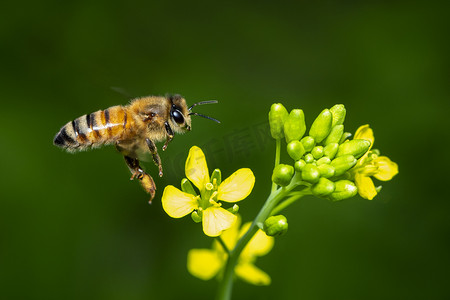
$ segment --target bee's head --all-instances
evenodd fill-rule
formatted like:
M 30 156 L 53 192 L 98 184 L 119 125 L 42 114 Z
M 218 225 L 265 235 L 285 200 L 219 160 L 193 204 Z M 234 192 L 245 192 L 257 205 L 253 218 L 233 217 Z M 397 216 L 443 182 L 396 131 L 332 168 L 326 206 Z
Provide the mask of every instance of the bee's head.
M 182 133 L 191 130 L 191 120 L 185 99 L 179 95 L 172 95 L 168 96 L 169 104 L 170 105 L 169 118 L 171 124 L 174 131 L 178 133 Z
M 178 95 L 168 96 L 171 104 L 170 114 L 170 118 L 173 124 L 175 125 L 173 129 L 178 133 L 192 130 L 191 129 L 191 115 L 195 115 L 203 117 L 214 121 L 219 123 L 221 122 L 215 119 L 195 112 L 191 112 L 192 108 L 198 105 L 206 104 L 211 103 L 218 103 L 215 100 L 199 102 L 194 104 L 188 108 L 185 100 L 182 96 Z

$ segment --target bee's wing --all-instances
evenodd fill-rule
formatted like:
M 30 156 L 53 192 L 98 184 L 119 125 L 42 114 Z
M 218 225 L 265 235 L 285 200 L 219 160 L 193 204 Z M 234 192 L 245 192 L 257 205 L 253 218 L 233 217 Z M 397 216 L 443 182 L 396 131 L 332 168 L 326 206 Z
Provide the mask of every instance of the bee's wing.
M 128 91 L 125 88 L 121 87 L 111 86 L 110 89 L 119 94 L 120 94 L 128 99 L 136 98 Z
M 138 159 L 138 160 L 147 162 L 152 160 L 152 157 L 147 144 L 144 140 L 138 139 L 134 139 L 136 140 L 127 140 L 118 142 L 116 145 L 117 150 L 123 155 L 129 157 Z

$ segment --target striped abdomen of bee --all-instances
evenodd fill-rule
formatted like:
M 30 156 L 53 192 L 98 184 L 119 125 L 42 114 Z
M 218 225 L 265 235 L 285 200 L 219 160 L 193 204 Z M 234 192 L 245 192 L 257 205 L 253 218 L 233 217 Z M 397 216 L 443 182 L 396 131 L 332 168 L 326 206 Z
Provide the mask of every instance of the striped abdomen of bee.
M 69 151 L 79 151 L 91 147 L 98 147 L 107 144 L 113 143 L 122 138 L 133 125 L 134 121 L 127 113 L 126 109 L 122 106 L 114 106 L 104 110 L 100 110 L 96 112 L 82 116 L 64 125 L 54 138 L 54 144 Z

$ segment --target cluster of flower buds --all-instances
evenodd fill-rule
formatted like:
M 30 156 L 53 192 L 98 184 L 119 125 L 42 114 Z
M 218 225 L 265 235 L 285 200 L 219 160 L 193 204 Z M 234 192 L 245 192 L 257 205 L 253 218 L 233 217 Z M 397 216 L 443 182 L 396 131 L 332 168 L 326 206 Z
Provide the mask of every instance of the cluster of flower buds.
M 357 164 L 358 159 L 364 155 L 370 148 L 371 142 L 364 139 L 357 139 L 349 140 L 351 134 L 344 132 L 344 123 L 346 112 L 344 105 L 338 104 L 329 109 L 324 109 L 317 117 L 312 124 L 307 135 L 304 111 L 300 109 L 294 109 L 289 113 L 282 104 L 274 103 L 269 113 L 269 120 L 272 137 L 276 139 L 285 138 L 287 145 L 287 153 L 294 161 L 293 165 L 283 164 L 276 165 L 271 180 L 276 184 L 283 187 L 289 185 L 295 173 L 301 174 L 297 177 L 308 187 L 313 195 L 333 201 L 338 201 L 352 197 L 357 194 L 357 187 L 347 172 Z

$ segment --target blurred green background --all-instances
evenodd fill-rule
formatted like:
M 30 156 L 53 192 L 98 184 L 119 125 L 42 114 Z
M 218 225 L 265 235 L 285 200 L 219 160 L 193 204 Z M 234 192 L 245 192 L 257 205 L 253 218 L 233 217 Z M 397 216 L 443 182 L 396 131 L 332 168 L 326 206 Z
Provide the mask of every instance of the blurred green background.
M 278 239 L 271 253 L 255 263 L 272 276 L 270 287 L 256 287 L 237 281 L 233 299 L 435 299 L 448 299 L 449 239 L 448 159 L 449 81 L 448 2 L 374 1 L 299 1 L 295 3 L 266 1 L 211 2 L 193 1 L 74 1 L 66 2 L 46 0 L 3 2 L 0 23 L 1 172 L 0 203 L 0 298 L 10 299 L 212 299 L 217 284 L 215 280 L 204 282 L 189 275 L 185 268 L 188 249 L 209 247 L 211 242 L 189 218 L 171 219 L 162 211 L 160 199 L 164 185 L 179 185 L 187 152 L 192 145 L 203 146 L 211 169 L 219 166 L 226 177 L 240 167 L 251 167 L 256 175 L 255 189 L 249 198 L 239 204 L 244 221 L 251 220 L 269 193 L 274 151 L 274 143 L 265 131 L 267 113 L 272 102 L 283 102 L 288 109 L 303 108 L 309 125 L 323 108 L 342 102 L 347 106 L 346 130 L 353 132 L 359 125 L 369 123 L 375 130 L 377 148 L 400 165 L 400 173 L 372 202 L 355 197 L 339 204 L 307 197 L 285 211 L 290 226 L 288 234 Z M 220 119 L 221 125 L 199 118 L 193 119 L 193 132 L 175 138 L 161 158 L 165 169 L 165 177 L 155 179 L 159 190 L 152 206 L 138 183 L 129 181 L 129 173 L 120 155 L 111 147 L 71 155 L 53 146 L 52 139 L 61 126 L 78 116 L 114 105 L 127 103 L 129 99 L 111 89 L 118 86 L 133 97 L 152 94 L 181 93 L 190 103 L 217 98 L 220 104 L 200 107 L 196 110 Z M 157 175 L 153 163 L 146 163 L 149 173 Z

